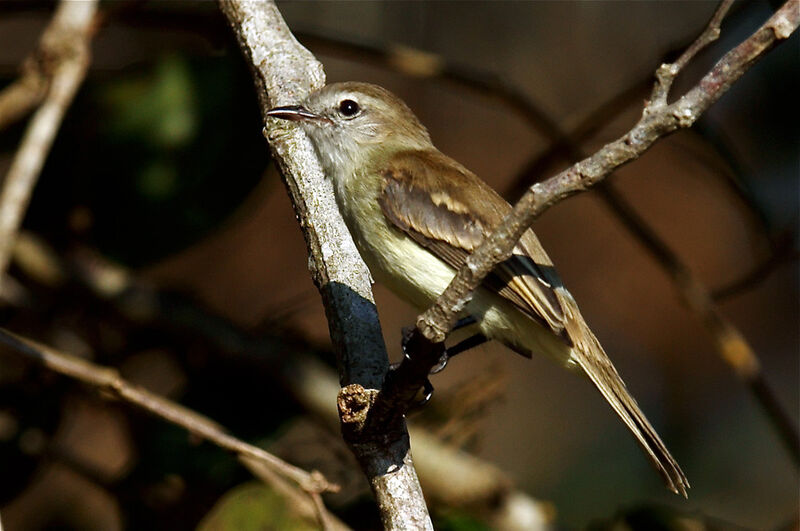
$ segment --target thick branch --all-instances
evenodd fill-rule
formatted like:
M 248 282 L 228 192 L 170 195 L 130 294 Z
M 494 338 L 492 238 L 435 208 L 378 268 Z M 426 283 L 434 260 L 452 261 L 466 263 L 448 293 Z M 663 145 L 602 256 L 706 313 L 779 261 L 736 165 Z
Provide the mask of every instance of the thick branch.
M 337 352 L 341 384 L 369 395 L 377 393 L 388 367 L 388 362 L 372 297 L 369 275 L 336 208 L 330 181 L 325 179 L 309 139 L 296 127 L 274 120 L 266 120 L 265 132 L 293 202 L 309 251 L 309 267 L 315 282 L 323 297 L 331 334 Z M 321 66 L 308 51 L 297 43 L 273 3 L 221 0 L 220 4 L 232 27 L 256 78 L 256 86 L 263 113 L 275 105 L 294 104 L 325 83 Z M 398 418 L 380 438 L 363 438 L 358 427 L 359 418 L 343 410 L 341 414 L 343 433 L 365 472 L 378 501 L 385 527 L 390 529 L 407 527 L 432 528 L 413 464 L 404 419 Z
M 33 116 L 3 183 L 3 188 L 0 194 L 0 280 L 6 268 L 16 233 L 22 222 L 31 194 L 63 118 L 85 76 L 89 63 L 89 43 L 93 21 L 97 6 L 97 0 L 78 2 L 62 0 L 57 9 L 52 22 L 42 37 L 41 51 L 52 63 L 52 77 L 43 103 Z
M 330 181 L 325 179 L 310 141 L 298 128 L 270 118 L 264 131 L 293 201 L 309 250 L 311 273 L 323 296 L 334 342 L 341 359 L 343 383 L 356 383 L 373 388 L 379 387 L 388 364 L 372 299 L 368 272 L 359 255 L 339 214 L 334 200 Z M 273 106 L 301 101 L 310 92 L 324 85 L 322 65 L 294 39 L 273 3 L 222 1 L 220 5 L 231 23 L 244 53 L 252 66 L 263 113 Z
M 53 371 L 104 391 L 125 402 L 143 409 L 160 418 L 184 428 L 191 433 L 200 437 L 240 456 L 253 459 L 269 467 L 275 472 L 295 482 L 308 493 L 315 493 L 338 490 L 338 486 L 330 483 L 318 472 L 308 473 L 278 458 L 259 448 L 244 442 L 224 432 L 219 425 L 205 417 L 187 408 L 130 383 L 121 378 L 115 369 L 101 366 L 24 338 L 0 327 L 0 343 L 9 347 L 15 352 Z

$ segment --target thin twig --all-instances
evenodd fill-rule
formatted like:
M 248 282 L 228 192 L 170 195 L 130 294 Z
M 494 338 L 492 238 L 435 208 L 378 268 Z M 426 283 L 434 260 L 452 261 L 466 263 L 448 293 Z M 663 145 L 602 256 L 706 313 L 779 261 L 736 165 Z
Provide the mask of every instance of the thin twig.
M 592 112 L 582 121 L 575 128 L 571 133 L 566 134 L 558 128 L 558 123 L 546 116 L 548 126 L 542 125 L 535 129 L 542 133 L 554 128 L 559 130 L 558 134 L 553 136 L 546 135 L 550 143 L 549 147 L 537 155 L 528 160 L 517 174 L 511 185 L 503 194 L 505 198 L 511 202 L 515 202 L 527 191 L 531 184 L 539 178 L 557 162 L 566 159 L 575 162 L 586 157 L 585 153 L 576 147 L 599 130 L 601 126 L 620 115 L 621 111 L 627 108 L 633 100 L 641 101 L 646 90 L 652 86 L 651 76 L 618 93 Z
M 555 164 L 563 159 L 575 162 L 585 157 L 586 153 L 578 147 L 582 144 L 633 104 L 638 105 L 652 84 L 652 75 L 634 83 L 612 97 L 590 113 L 569 133 L 562 132 L 556 122 L 541 112 L 528 114 L 530 122 L 536 131 L 548 138 L 550 146 L 529 160 L 518 173 L 511 186 L 505 191 L 504 196 L 512 203 L 519 199 L 532 183 L 536 182 Z M 700 132 L 695 129 L 687 131 L 696 135 L 700 141 L 711 147 L 726 164 L 712 164 L 706 158 L 700 161 L 723 179 L 725 184 L 747 209 L 759 231 L 764 233 L 764 238 L 768 241 L 775 260 L 769 260 L 772 268 L 792 259 L 791 253 L 781 246 L 781 241 L 771 235 L 765 214 L 756 200 L 742 185 L 742 170 L 731 162 L 731 157 L 718 140 L 710 139 L 711 131 Z M 545 123 L 539 123 L 533 119 L 538 116 L 545 119 Z M 764 278 L 770 270 L 765 270 L 758 278 Z M 535 107 L 534 102 L 529 102 L 528 106 Z M 556 130 L 557 134 L 553 135 L 548 132 Z M 747 273 L 742 276 L 747 278 L 751 273 Z
M 762 374 L 758 357 L 742 333 L 724 315 L 714 301 L 747 288 L 763 278 L 776 266 L 792 256 L 791 239 L 783 238 L 782 242 L 774 242 L 770 258 L 739 279 L 710 295 L 709 290 L 671 248 L 658 235 L 636 211 L 634 207 L 609 182 L 604 180 L 597 188 L 604 202 L 626 228 L 643 246 L 669 276 L 685 304 L 702 323 L 713 339 L 719 355 L 743 381 L 761 406 L 795 462 L 800 464 L 800 438 L 790 416 L 780 405 Z M 563 154 L 574 161 L 586 157 L 585 153 L 578 147 L 578 141 L 561 143 L 556 139 L 553 146 L 558 145 Z M 532 179 L 529 172 L 533 169 L 540 170 L 541 163 L 550 164 L 546 157 L 535 159 L 515 181 L 511 189 L 521 188 Z M 574 139 L 582 137 L 577 132 L 562 138 Z M 555 154 L 556 150 L 550 149 L 548 153 Z
M 744 336 L 724 315 L 714 302 L 717 295 L 710 294 L 708 288 L 693 274 L 691 270 L 608 181 L 599 183 L 598 188 L 601 198 L 628 230 L 643 246 L 669 276 L 687 307 L 699 318 L 712 338 L 720 356 L 746 385 L 766 414 L 794 461 L 800 465 L 800 437 L 789 414 L 782 408 L 763 376 L 757 355 Z M 675 77 L 691 58 L 703 48 L 718 38 L 721 21 L 730 6 L 730 2 L 722 2 L 705 31 L 679 58 L 673 65 L 661 65 L 655 89 L 670 88 Z M 747 286 L 760 279 L 784 258 L 788 253 L 785 245 L 781 247 L 774 243 L 771 258 L 719 293 L 726 295 Z M 590 129 L 584 125 L 571 135 L 559 134 L 552 140 L 570 159 L 578 160 L 586 156 L 576 143 L 568 139 L 581 138 L 582 129 Z M 545 159 L 538 159 L 526 168 L 540 170 L 542 162 L 550 163 Z M 596 123 L 605 110 L 603 106 L 601 111 L 592 113 L 592 119 L 587 123 Z M 523 174 L 518 179 L 515 188 L 530 180 L 529 174 Z M 652 98 L 665 104 L 667 93 L 660 93 Z
M 707 26 L 697 39 L 683 52 L 677 60 L 671 63 L 662 64 L 656 72 L 656 79 L 648 106 L 662 106 L 667 104 L 667 99 L 673 83 L 677 76 L 695 55 L 707 46 L 719 38 L 721 22 L 733 4 L 733 0 L 722 0 Z
M 295 482 L 307 493 L 334 492 L 338 490 L 338 486 L 328 481 L 320 474 L 315 472 L 309 473 L 284 461 L 261 449 L 245 442 L 224 432 L 219 425 L 202 415 L 183 406 L 148 391 L 123 379 L 115 369 L 98 365 L 33 341 L 0 327 L 0 342 L 27 359 L 37 362 L 48 369 L 96 388 L 169 422 L 182 427 L 195 435 L 237 455 L 254 459 L 268 466 L 274 471 Z
M 97 6 L 97 0 L 88 0 L 81 2 L 62 0 L 57 8 L 51 25 L 43 35 L 41 48 L 53 56 L 52 77 L 43 103 L 33 116 L 5 178 L 0 196 L 0 280 L 5 272 L 17 231 L 22 222 L 31 194 L 64 116 L 86 74 L 89 63 L 89 43 L 93 21 Z
M 0 92 L 0 130 L 4 129 L 9 125 L 23 118 L 37 106 L 44 98 L 47 92 L 48 80 L 39 69 L 29 66 L 34 61 L 26 61 L 22 75 Z
M 396 387 L 400 392 L 382 393 L 374 406 L 377 427 L 408 405 L 406 397 L 410 388 L 418 389 L 424 382 L 424 373 L 437 362 L 442 343 L 455 323 L 460 312 L 470 300 L 473 292 L 495 265 L 508 258 L 514 245 L 538 215 L 557 202 L 596 185 L 617 168 L 639 157 L 657 140 L 679 129 L 689 127 L 745 72 L 772 47 L 789 37 L 800 22 L 799 0 L 789 0 L 752 35 L 724 56 L 696 85 L 674 103 L 668 104 L 661 92 L 654 90 L 656 97 L 646 104 L 641 119 L 627 134 L 605 146 L 594 154 L 544 182 L 534 184 L 516 205 L 504 221 L 467 260 L 465 265 L 430 309 L 418 317 L 416 329 L 409 342 L 414 348 L 411 360 L 405 359 L 396 373 L 402 382 Z M 657 85 L 670 87 L 679 69 L 661 66 Z M 699 40 L 708 39 L 705 31 Z M 403 373 L 403 365 L 411 365 Z
M 312 500 L 316 511 L 318 521 L 323 531 L 331 531 L 333 527 L 327 516 L 327 512 L 325 508 L 324 503 L 320 494 L 316 493 L 311 495 Z

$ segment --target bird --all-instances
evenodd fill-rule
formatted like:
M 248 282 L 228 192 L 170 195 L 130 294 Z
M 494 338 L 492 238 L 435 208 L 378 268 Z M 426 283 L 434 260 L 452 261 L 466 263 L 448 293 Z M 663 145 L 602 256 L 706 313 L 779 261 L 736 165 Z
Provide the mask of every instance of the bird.
M 336 202 L 358 250 L 373 277 L 420 311 L 427 309 L 444 290 L 468 257 L 510 212 L 511 206 L 480 178 L 435 147 L 426 128 L 402 100 L 383 87 L 363 82 L 331 83 L 311 93 L 299 104 L 275 107 L 265 112 L 268 117 L 296 122 L 309 137 L 317 153 L 326 177 L 332 181 Z M 671 491 L 688 498 L 689 481 L 627 389 L 624 382 L 580 312 L 577 303 L 562 282 L 551 261 L 532 229 L 528 229 L 517 243 L 510 258 L 499 264 L 478 288 L 463 314 L 481 336 L 501 343 L 525 357 L 542 352 L 567 369 L 587 376 L 633 435 Z

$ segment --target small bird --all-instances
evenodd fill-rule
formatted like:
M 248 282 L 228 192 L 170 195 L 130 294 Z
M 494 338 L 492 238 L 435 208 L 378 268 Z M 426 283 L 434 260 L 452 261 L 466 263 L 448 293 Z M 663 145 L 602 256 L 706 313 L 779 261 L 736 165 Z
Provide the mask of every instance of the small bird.
M 277 107 L 267 111 L 268 116 L 298 122 L 313 143 L 327 177 L 333 182 L 337 205 L 361 255 L 375 280 L 382 283 L 422 312 L 443 292 L 467 257 L 500 224 L 512 207 L 481 179 L 433 146 L 429 133 L 404 102 L 381 86 L 358 82 L 329 84 L 309 95 L 301 105 Z M 496 340 L 527 358 L 535 352 L 546 353 L 563 366 L 587 376 L 627 426 L 672 491 L 686 497 L 689 484 L 679 466 L 627 390 L 616 369 L 583 318 L 572 295 L 564 287 L 549 258 L 533 231 L 529 229 L 515 246 L 512 257 L 497 266 L 476 291 L 464 314 L 483 337 Z

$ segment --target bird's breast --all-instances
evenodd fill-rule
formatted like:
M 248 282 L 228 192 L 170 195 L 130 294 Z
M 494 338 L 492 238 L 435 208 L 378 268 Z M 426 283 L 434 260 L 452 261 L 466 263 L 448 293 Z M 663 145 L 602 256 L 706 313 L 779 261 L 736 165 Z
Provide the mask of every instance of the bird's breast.
M 336 199 L 345 222 L 361 255 L 375 280 L 384 284 L 401 297 L 419 309 L 427 308 L 452 279 L 455 273 L 449 266 L 419 245 L 387 220 L 378 202 L 382 180 L 378 175 L 368 176 L 353 175 L 348 178 L 335 179 Z
M 429 307 L 455 276 L 455 270 L 394 226 L 385 217 L 378 201 L 382 181 L 378 175 L 373 178 L 355 175 L 347 179 L 334 179 L 337 203 L 357 247 L 375 280 L 383 284 L 400 297 L 421 311 Z M 570 365 L 570 350 L 561 340 L 497 295 L 478 288 L 466 310 L 478 318 L 480 331 L 488 337 L 499 340 L 515 350 L 527 356 L 532 352 L 547 353 L 566 366 Z

